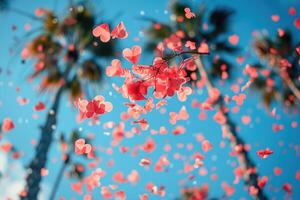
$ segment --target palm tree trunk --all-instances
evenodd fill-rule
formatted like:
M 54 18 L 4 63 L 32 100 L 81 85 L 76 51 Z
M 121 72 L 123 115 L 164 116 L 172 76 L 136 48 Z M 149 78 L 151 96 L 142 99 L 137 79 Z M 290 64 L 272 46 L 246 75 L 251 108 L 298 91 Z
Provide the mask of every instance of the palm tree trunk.
M 40 189 L 40 183 L 42 178 L 41 173 L 41 169 L 46 166 L 48 151 L 49 153 L 50 146 L 53 140 L 54 127 L 52 126 L 56 126 L 56 121 L 59 105 L 63 92 L 65 89 L 66 82 L 68 81 L 68 76 L 70 71 L 72 67 L 72 63 L 70 62 L 66 64 L 66 69 L 63 74 L 62 79 L 64 80 L 64 84 L 59 88 L 57 92 L 52 106 L 47 116 L 46 121 L 43 127 L 41 127 L 41 137 L 37 146 L 35 150 L 35 155 L 28 168 L 28 173 L 26 179 L 26 185 L 25 189 L 26 195 L 21 197 L 21 200 L 37 200 Z
M 16 8 L 10 7 L 8 10 L 20 15 L 27 17 L 33 20 L 40 20 L 41 22 L 41 18 L 39 18 L 36 16 L 32 14 L 22 10 L 20 10 Z
M 252 169 L 255 168 L 255 165 L 250 158 L 248 153 L 243 147 L 242 150 L 238 152 L 235 153 L 237 153 L 239 165 L 242 169 L 244 173 L 244 177 L 245 182 L 248 187 L 253 186 L 257 189 L 258 193 L 252 197 L 257 200 L 266 200 L 268 199 L 263 192 L 263 190 L 258 187 L 258 181 L 259 175 L 255 172 L 249 172 L 251 168 Z M 228 114 L 224 112 L 224 101 L 222 96 L 220 95 L 219 99 L 216 101 L 215 106 L 218 112 L 222 113 L 226 119 L 225 123 L 220 126 L 222 126 L 222 130 L 225 134 L 225 137 L 230 141 L 231 147 L 235 152 L 236 147 L 239 146 L 245 147 L 245 142 L 238 136 L 235 125 L 231 120 Z M 195 60 L 195 61 L 201 77 L 205 80 L 205 86 L 209 93 L 214 87 L 210 80 L 202 63 L 200 56 Z
M 64 173 L 65 170 L 70 161 L 70 155 L 72 154 L 67 154 L 67 157 L 60 169 L 60 170 L 55 180 L 51 193 L 49 200 L 54 200 L 61 181 L 63 177 Z
M 47 118 L 45 124 L 41 129 L 42 133 L 41 132 L 41 137 L 37 146 L 36 149 L 34 158 L 29 165 L 28 170 L 29 170 L 28 175 L 26 178 L 26 188 L 25 190 L 28 194 L 20 199 L 24 200 L 35 200 L 37 199 L 40 188 L 40 183 L 42 178 L 41 173 L 41 169 L 45 167 L 46 165 L 47 157 L 49 149 L 53 139 L 53 133 L 54 129 L 53 128 L 56 124 L 57 111 L 58 111 L 59 104 L 64 87 L 62 86 L 61 86 L 56 94 L 55 99 L 50 111 L 47 116 Z
M 293 94 L 297 99 L 300 103 L 300 92 L 298 88 L 297 88 L 295 84 L 292 80 L 287 72 L 283 73 L 285 74 L 281 73 L 280 74 L 285 83 L 289 88 Z
M 284 58 L 280 57 L 276 57 L 275 63 L 277 64 L 272 65 L 275 72 L 279 76 L 280 76 L 282 80 L 287 86 L 289 88 L 293 94 L 297 99 L 300 104 L 300 92 L 299 90 L 291 78 L 287 70 L 287 68 L 282 68 L 280 65 L 280 61 Z

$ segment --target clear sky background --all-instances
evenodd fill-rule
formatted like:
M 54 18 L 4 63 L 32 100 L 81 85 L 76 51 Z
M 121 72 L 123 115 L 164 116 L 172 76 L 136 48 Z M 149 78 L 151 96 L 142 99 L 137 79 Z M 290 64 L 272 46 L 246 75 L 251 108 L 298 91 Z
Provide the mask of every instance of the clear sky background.
M 130 139 L 126 139 L 122 144 L 132 148 L 136 145 L 144 143 L 149 136 L 157 142 L 157 149 L 151 154 L 145 154 L 141 152 L 134 158 L 129 153 L 123 154 L 116 148 L 111 155 L 98 151 L 102 160 L 98 167 L 103 168 L 107 173 L 106 177 L 101 181 L 102 185 L 112 184 L 111 176 L 116 172 L 121 170 L 126 176 L 134 169 L 139 171 L 141 178 L 137 185 L 133 186 L 129 183 L 121 184 L 120 188 L 125 190 L 129 200 L 138 199 L 138 195 L 146 192 L 145 184 L 149 182 L 165 186 L 167 194 L 163 199 L 173 199 L 179 196 L 180 180 L 186 180 L 185 186 L 198 185 L 205 183 L 210 184 L 210 197 L 220 197 L 225 193 L 221 188 L 221 183 L 225 181 L 234 187 L 236 191 L 230 199 L 250 198 L 244 190 L 242 180 L 238 185 L 233 184 L 234 177 L 233 170 L 236 163 L 236 158 L 228 156 L 231 150 L 226 140 L 225 148 L 218 147 L 222 140 L 220 127 L 212 118 L 214 111 L 208 112 L 208 119 L 201 122 L 198 118 L 200 110 L 191 108 L 191 103 L 194 98 L 202 102 L 207 96 L 205 90 L 191 95 L 185 103 L 179 102 L 176 97 L 170 98 L 166 114 L 155 111 L 145 116 L 150 124 L 150 129 L 158 130 L 160 126 L 165 126 L 170 134 L 163 136 L 152 136 L 148 130 L 140 135 Z M 37 120 L 33 118 L 35 104 L 40 101 L 47 103 L 47 109 L 51 106 L 51 94 L 40 94 L 37 90 L 37 82 L 29 84 L 25 79 L 31 69 L 30 62 L 21 65 L 19 53 L 12 57 L 10 50 L 17 52 L 22 49 L 14 42 L 17 36 L 20 40 L 19 45 L 29 39 L 24 37 L 24 24 L 31 24 L 33 29 L 38 26 L 36 22 L 14 13 L 0 13 L 0 66 L 2 70 L 0 77 L 0 120 L 6 117 L 11 117 L 16 124 L 16 128 L 2 138 L 0 142 L 12 142 L 23 155 L 18 161 L 13 161 L 3 153 L 0 154 L 0 171 L 8 176 L 0 179 L 0 196 L 16 193 L 22 185 L 23 167 L 32 159 L 34 147 L 31 140 L 38 140 L 39 136 L 38 126 L 44 122 L 47 111 L 39 112 Z M 239 113 L 231 115 L 239 127 L 241 135 L 246 142 L 251 145 L 250 156 L 257 165 L 260 174 L 268 176 L 270 180 L 265 190 L 267 195 L 276 199 L 283 199 L 285 193 L 281 188 L 284 183 L 291 183 L 293 187 L 292 199 L 300 199 L 300 181 L 295 178 L 296 172 L 300 170 L 299 148 L 300 140 L 300 128 L 291 128 L 292 121 L 296 121 L 300 124 L 299 115 L 284 112 L 279 104 L 274 104 L 270 107 L 277 109 L 277 118 L 272 118 L 269 113 L 259 101 L 259 95 L 250 90 L 246 90 L 247 98 Z M 209 9 L 226 6 L 234 9 L 236 13 L 232 21 L 232 34 L 239 34 L 240 55 L 246 56 L 245 62 L 241 65 L 235 65 L 236 77 L 243 77 L 241 72 L 246 63 L 251 63 L 253 54 L 249 48 L 252 40 L 252 32 L 256 30 L 270 31 L 270 35 L 275 35 L 277 28 L 289 28 L 294 34 L 296 41 L 300 41 L 300 30 L 295 29 L 293 25 L 294 18 L 287 14 L 289 7 L 294 6 L 298 11 L 296 16 L 300 18 L 300 2 L 295 0 L 222 0 L 194 1 L 189 1 L 194 6 L 201 2 L 206 2 Z M 103 11 L 104 19 L 114 19 L 114 26 L 120 21 L 124 22 L 129 34 L 129 38 L 121 42 L 119 49 L 130 47 L 135 44 L 143 45 L 146 40 L 141 32 L 150 24 L 139 19 L 142 14 L 163 21 L 168 22 L 170 16 L 168 10 L 169 1 L 163 0 L 103 0 L 93 2 L 97 11 Z M 100 149 L 110 147 L 111 136 L 104 133 L 110 130 L 104 130 L 102 124 L 108 121 L 120 122 L 120 113 L 127 109 L 122 103 L 127 101 L 109 87 L 114 82 L 121 83 L 114 79 L 108 79 L 98 94 L 104 95 L 114 106 L 113 112 L 101 117 L 101 125 L 90 126 L 87 122 L 77 124 L 75 118 L 77 111 L 68 104 L 68 97 L 64 97 L 59 111 L 57 131 L 67 133 L 74 129 L 81 129 L 84 136 L 94 132 L 95 138 L 92 144 Z M 200 176 L 197 169 L 188 174 L 181 173 L 184 162 L 172 159 L 175 153 L 180 153 L 188 157 L 201 148 L 194 136 L 201 132 L 214 146 L 213 150 L 207 153 L 204 167 L 209 173 L 205 176 Z M 52 144 L 50 158 L 48 163 L 49 175 L 44 178 L 42 199 L 47 197 L 58 172 L 58 168 L 61 164 L 58 144 Z M 188 121 L 180 121 L 175 125 L 184 125 L 188 131 L 182 135 L 174 136 L 171 132 L 175 127 L 169 123 L 169 112 L 173 111 L 178 112 L 183 105 L 187 107 L 190 117 Z M 146 170 L 138 165 L 139 160 L 146 156 L 155 161 L 163 154 L 168 156 L 172 164 L 166 171 L 158 173 L 153 171 L 153 166 Z M 54 8 L 54 0 L 15 0 L 11 6 L 32 13 L 39 7 Z M 59 196 L 63 196 L 67 199 L 81 199 L 81 197 L 70 189 L 70 185 L 74 180 L 64 179 L 58 191 Z M 274 154 L 262 161 L 256 154 L 256 150 L 267 148 L 274 149 Z M 59 13 L 64 14 L 66 2 L 58 0 L 55 8 Z M 275 134 L 272 130 L 272 123 L 283 124 L 285 129 Z M 29 105 L 20 106 L 16 99 L 20 96 L 30 99 Z M 244 115 L 250 115 L 253 121 L 248 125 L 243 125 L 240 118 Z M 151 55 L 144 53 L 139 63 L 147 64 L 151 62 Z M 230 84 L 226 84 L 220 89 L 228 94 L 234 94 L 230 90 Z M 162 150 L 165 144 L 169 144 L 173 147 L 171 153 L 166 153 Z M 279 177 L 273 174 L 274 167 L 280 167 L 283 172 Z M 279 15 L 281 20 L 277 23 L 272 22 L 271 16 L 275 14 Z M 100 199 L 100 189 L 95 189 L 94 194 L 95 199 Z M 214 173 L 218 175 L 218 181 L 212 181 L 209 177 Z M 116 162 L 112 168 L 107 166 L 107 162 L 112 159 Z M 186 145 L 191 142 L 195 148 L 191 151 L 187 150 Z M 127 122 L 125 130 L 130 130 L 133 126 Z M 192 181 L 187 179 L 189 175 L 196 175 Z M 13 24 L 18 27 L 17 31 L 12 31 Z M 134 41 L 134 37 L 141 37 L 139 42 Z M 183 148 L 178 148 L 178 143 L 185 144 Z M 161 199 L 151 195 L 150 199 Z M 21 89 L 20 93 L 15 91 L 17 87 Z M 107 59 L 106 66 L 111 63 Z M 236 84 L 236 79 L 231 82 Z

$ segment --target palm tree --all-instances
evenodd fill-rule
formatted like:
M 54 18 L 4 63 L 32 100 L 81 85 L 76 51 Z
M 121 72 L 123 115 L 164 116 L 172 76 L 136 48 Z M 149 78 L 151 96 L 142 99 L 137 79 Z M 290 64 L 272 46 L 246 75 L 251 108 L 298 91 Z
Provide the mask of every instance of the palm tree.
M 260 62 L 247 68 L 257 71 L 255 74 L 250 75 L 254 83 L 252 87 L 260 91 L 264 103 L 268 108 L 272 102 L 278 100 L 282 102 L 287 107 L 294 107 L 300 103 L 300 85 L 299 76 L 300 78 L 299 53 L 296 49 L 299 47 L 299 43 L 295 46 L 292 35 L 288 30 L 282 30 L 282 34 L 278 34 L 274 39 L 266 35 L 256 37 L 253 43 L 253 48 Z
M 208 29 L 203 21 L 206 13 L 206 9 L 204 5 L 201 5 L 195 17 L 190 19 L 186 19 L 184 9 L 189 6 L 178 2 L 174 2 L 171 7 L 173 15 L 173 24 L 160 23 L 153 19 L 144 18 L 153 22 L 152 26 L 146 30 L 146 35 L 151 39 L 148 43 L 146 48 L 149 50 L 152 50 L 156 48 L 157 44 L 177 31 L 180 30 L 184 31 L 185 35 L 182 41 L 190 41 L 199 44 L 204 41 L 210 45 L 211 52 L 209 56 L 207 56 L 211 66 L 210 73 L 212 80 L 222 76 L 224 73 L 228 74 L 230 79 L 231 73 L 231 68 L 233 65 L 228 59 L 219 57 L 224 53 L 231 54 L 237 53 L 239 49 L 229 44 L 224 37 L 228 32 L 230 20 L 231 16 L 234 14 L 233 10 L 226 8 L 218 8 L 212 11 L 209 16 L 209 20 L 210 24 Z M 193 71 L 187 70 L 187 73 L 190 77 L 192 83 L 196 83 L 197 79 L 193 78 L 193 74 L 198 74 L 198 69 Z M 171 55 L 174 52 L 170 52 Z
M 66 16 L 60 18 L 52 11 L 45 9 L 39 9 L 39 19 L 42 23 L 42 27 L 30 40 L 23 50 L 22 55 L 24 61 L 29 59 L 34 62 L 34 69 L 29 78 L 31 80 L 36 78 L 41 79 L 40 87 L 41 91 L 50 91 L 54 92 L 54 101 L 47 115 L 45 123 L 41 128 L 41 137 L 36 147 L 34 156 L 28 167 L 28 173 L 26 179 L 26 187 L 24 193 L 27 195 L 22 195 L 21 199 L 36 200 L 40 189 L 41 175 L 41 170 L 46 166 L 49 149 L 53 139 L 53 135 L 57 122 L 57 116 L 60 102 L 64 93 L 67 92 L 72 100 L 76 99 L 86 94 L 89 90 L 88 86 L 92 84 L 96 87 L 102 80 L 102 74 L 101 63 L 102 59 L 114 55 L 114 42 L 104 43 L 98 43 L 96 39 L 92 37 L 91 31 L 96 24 L 97 17 L 92 11 L 87 3 L 72 4 L 69 5 Z
M 207 65 L 212 67 L 210 69 L 206 69 L 203 64 L 200 56 L 195 59 L 196 69 L 192 70 L 186 69 L 187 74 L 190 78 L 190 82 L 193 86 L 200 78 L 205 81 L 205 86 L 209 94 L 211 94 L 215 88 L 214 83 L 216 81 L 220 78 L 229 80 L 232 74 L 232 66 L 233 66 L 227 58 L 231 55 L 234 55 L 239 49 L 229 44 L 226 39 L 228 35 L 230 19 L 234 12 L 230 9 L 226 8 L 217 8 L 207 14 L 205 7 L 202 4 L 196 12 L 192 9 L 196 16 L 190 19 L 186 19 L 184 9 L 190 6 L 177 2 L 172 4 L 172 15 L 173 22 L 172 24 L 160 23 L 152 19 L 153 24 L 146 32 L 150 40 L 147 47 L 150 51 L 156 48 L 158 43 L 169 37 L 172 34 L 178 31 L 184 31 L 183 41 L 191 41 L 199 44 L 204 41 L 209 44 L 210 50 L 210 55 L 206 56 Z M 244 171 L 244 180 L 249 189 L 254 188 L 258 192 L 252 196 L 256 199 L 267 199 L 262 189 L 258 187 L 258 180 L 259 176 L 255 169 L 255 165 L 250 158 L 245 146 L 245 142 L 239 136 L 236 130 L 235 123 L 231 120 L 222 95 L 218 95 L 220 96 L 212 103 L 216 109 L 224 118 L 225 122 L 221 124 L 222 130 L 226 138 L 230 141 L 231 147 L 238 158 L 239 167 Z M 205 24 L 203 20 L 206 16 L 210 25 Z M 182 59 L 188 58 L 184 55 Z
M 61 134 L 58 142 L 61 148 L 61 150 L 63 154 L 63 162 L 58 174 L 57 175 L 54 182 L 51 192 L 49 200 L 54 200 L 61 181 L 64 176 L 66 169 L 68 173 L 68 177 L 71 178 L 82 180 L 84 176 L 85 171 L 85 167 L 84 164 L 73 159 L 73 155 L 75 151 L 74 148 L 74 144 L 77 139 L 82 138 L 77 130 L 75 130 L 71 132 L 69 139 L 65 139 L 65 134 Z M 85 141 L 90 144 L 89 140 L 85 138 Z M 85 153 L 83 156 L 86 157 Z
M 2 11 L 6 9 L 7 9 L 8 5 L 8 1 L 6 0 L 0 0 L 0 11 Z
M 33 14 L 29 13 L 27 13 L 27 12 L 16 8 L 12 6 L 12 4 L 13 0 L 0 0 L 0 13 L 8 11 L 11 12 L 13 12 L 20 15 L 27 17 L 31 19 L 36 20 L 39 18 Z

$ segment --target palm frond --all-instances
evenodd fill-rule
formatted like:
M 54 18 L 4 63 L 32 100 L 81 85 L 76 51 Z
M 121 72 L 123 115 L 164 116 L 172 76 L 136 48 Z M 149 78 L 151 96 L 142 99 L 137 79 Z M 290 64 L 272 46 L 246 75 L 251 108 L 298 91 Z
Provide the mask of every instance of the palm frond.
M 209 17 L 209 21 L 212 26 L 213 26 L 213 30 L 211 31 L 211 35 L 214 37 L 216 37 L 220 35 L 229 31 L 231 17 L 233 16 L 234 12 L 232 9 L 228 8 L 215 8 L 211 13 Z

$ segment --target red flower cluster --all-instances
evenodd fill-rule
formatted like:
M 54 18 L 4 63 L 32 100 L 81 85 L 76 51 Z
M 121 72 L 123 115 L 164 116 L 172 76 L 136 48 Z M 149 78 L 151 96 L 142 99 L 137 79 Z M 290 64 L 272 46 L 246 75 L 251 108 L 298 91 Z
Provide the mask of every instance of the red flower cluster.
M 99 96 L 98 94 L 92 101 L 88 101 L 84 99 L 77 99 L 79 100 L 75 102 L 75 106 L 78 108 L 79 112 L 79 120 L 81 120 L 87 118 L 95 118 L 98 116 L 111 111 L 113 107 L 111 103 L 109 102 L 105 102 L 105 100 L 103 96 Z

